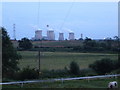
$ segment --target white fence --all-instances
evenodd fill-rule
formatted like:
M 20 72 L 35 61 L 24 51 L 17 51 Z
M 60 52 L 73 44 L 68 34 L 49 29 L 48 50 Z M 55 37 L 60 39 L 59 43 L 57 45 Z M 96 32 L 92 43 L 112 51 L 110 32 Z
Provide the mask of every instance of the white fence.
M 32 83 L 45 82 L 51 82 L 60 81 L 71 80 L 75 80 L 86 79 L 90 79 L 103 78 L 116 77 L 120 76 L 120 74 L 115 74 L 117 75 L 107 75 L 95 76 L 81 77 L 67 78 L 51 79 L 47 80 L 38 80 L 26 81 L 22 81 L 12 82 L 8 82 L 0 83 L 0 85 L 4 85 L 15 84 L 22 84 L 22 85 L 26 83 Z

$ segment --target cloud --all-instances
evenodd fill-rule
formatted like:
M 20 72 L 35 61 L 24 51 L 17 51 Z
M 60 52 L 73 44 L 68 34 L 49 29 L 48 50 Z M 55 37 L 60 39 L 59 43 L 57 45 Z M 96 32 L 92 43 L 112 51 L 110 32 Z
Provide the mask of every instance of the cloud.
M 71 29 L 67 28 L 63 28 L 63 30 L 69 32 L 73 32 Z
M 31 24 L 29 26 L 33 28 L 35 30 L 43 30 L 37 26 L 39 25 L 35 25 Z

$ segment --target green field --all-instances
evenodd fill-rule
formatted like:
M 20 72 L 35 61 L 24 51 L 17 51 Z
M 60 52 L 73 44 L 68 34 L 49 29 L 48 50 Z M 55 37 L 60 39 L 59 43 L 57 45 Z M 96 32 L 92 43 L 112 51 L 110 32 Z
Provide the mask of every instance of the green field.
M 41 70 L 45 70 L 60 69 L 64 69 L 65 65 L 67 67 L 69 67 L 70 62 L 72 61 L 76 61 L 79 65 L 81 69 L 86 68 L 87 68 L 89 64 L 93 63 L 94 61 L 99 60 L 103 58 L 109 58 L 113 60 L 117 60 L 118 58 L 117 54 L 113 54 L 97 53 L 80 53 L 64 52 L 42 52 L 41 55 Z M 22 56 L 22 58 L 19 62 L 21 63 L 19 63 L 19 67 L 21 68 L 25 67 L 29 65 L 32 68 L 38 68 L 38 52 L 36 51 L 19 51 L 18 54 L 19 52 Z
M 117 78 L 107 78 L 109 79 L 105 78 L 107 79 L 99 79 L 85 80 L 77 80 L 65 81 L 61 82 L 63 81 L 51 82 L 38 83 L 24 84 L 22 88 L 30 88 L 28 89 L 32 88 L 108 88 L 108 83 L 112 81 L 116 81 L 119 82 L 120 80 Z M 21 88 L 21 85 L 19 84 L 15 85 L 3 85 L 3 88 Z M 91 90 L 93 89 L 89 89 Z M 104 89 L 100 89 L 102 90 Z M 119 84 L 118 85 L 119 87 Z
M 81 69 L 89 68 L 88 67 L 88 65 L 92 63 L 97 60 L 101 60 L 103 58 L 109 58 L 113 60 L 117 60 L 118 59 L 118 55 L 116 54 L 97 53 L 83 53 L 67 52 L 41 52 L 41 70 L 45 70 L 60 69 L 64 69 L 65 65 L 68 68 L 71 61 L 76 61 L 79 65 Z M 107 78 L 103 79 L 99 79 L 83 80 L 78 80 L 64 81 L 50 82 L 38 83 L 24 84 L 22 88 L 30 88 L 28 89 L 37 88 L 107 88 L 109 82 L 112 81 L 120 81 L 120 79 L 116 78 Z M 22 59 L 19 62 L 19 67 L 21 68 L 25 67 L 29 65 L 32 68 L 38 68 L 38 52 L 36 51 L 17 51 L 22 55 Z M 3 88 L 17 88 L 15 89 L 21 88 L 21 85 L 19 84 L 15 84 L 17 85 L 3 85 Z M 45 79 L 47 79 L 46 77 Z

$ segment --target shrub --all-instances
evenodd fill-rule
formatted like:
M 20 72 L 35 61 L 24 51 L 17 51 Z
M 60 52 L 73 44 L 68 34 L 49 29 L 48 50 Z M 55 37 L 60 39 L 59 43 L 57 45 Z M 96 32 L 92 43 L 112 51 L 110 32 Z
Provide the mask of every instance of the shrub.
M 80 74 L 80 70 L 79 66 L 76 62 L 72 61 L 70 64 L 70 73 L 75 75 L 79 75 Z
M 83 76 L 94 76 L 98 74 L 92 69 L 88 68 L 86 69 L 84 69 L 80 70 L 80 75 Z
M 56 70 L 52 69 L 53 70 L 43 70 L 41 75 L 39 76 L 42 78 L 55 78 L 64 77 L 68 77 L 70 75 L 68 71 L 64 69 L 63 70 L 61 69 Z
M 113 70 L 115 69 L 115 61 L 112 60 L 107 58 L 103 58 L 105 59 L 95 61 L 94 63 L 89 65 L 89 67 L 96 71 L 98 74 L 104 74 L 109 73 Z
M 29 68 L 29 66 L 25 68 L 17 74 L 19 75 L 18 79 L 22 80 L 29 79 L 35 79 L 39 78 L 38 70 L 36 70 L 33 68 L 34 69 Z

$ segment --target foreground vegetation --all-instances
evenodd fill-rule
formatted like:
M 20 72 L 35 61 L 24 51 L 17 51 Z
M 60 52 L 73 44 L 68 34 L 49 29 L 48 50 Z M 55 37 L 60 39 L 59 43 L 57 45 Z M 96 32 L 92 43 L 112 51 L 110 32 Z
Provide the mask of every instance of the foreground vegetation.
M 117 78 L 106 78 L 104 79 L 99 79 L 85 80 L 77 80 L 65 81 L 61 82 L 63 81 L 52 82 L 38 83 L 24 84 L 22 88 L 30 88 L 28 89 L 33 88 L 108 88 L 108 83 L 112 81 L 118 81 L 119 83 L 120 79 L 119 77 L 119 79 Z M 19 84 L 15 84 L 17 85 L 3 85 L 3 88 L 21 88 L 21 85 Z M 117 85 L 120 86 L 120 84 Z
M 113 68 L 114 67 L 115 65 L 120 66 L 120 64 L 118 61 L 119 64 L 114 64 L 114 62 L 116 63 L 116 60 L 120 60 L 120 57 L 116 54 L 119 49 L 118 46 L 118 39 L 114 40 L 108 39 L 99 43 L 95 41 L 88 38 L 84 40 L 82 40 L 83 43 L 78 46 L 69 45 L 68 43 L 68 46 L 56 46 L 52 47 L 50 46 L 44 47 L 39 45 L 32 47 L 32 45 L 29 39 L 25 39 L 25 37 L 22 41 L 18 41 L 22 43 L 20 44 L 19 42 L 19 47 L 17 47 L 17 49 L 14 48 L 7 33 L 3 27 L 2 30 L 2 38 L 4 42 L 2 42 L 3 48 L 2 46 L 3 60 L 2 58 L 3 63 L 2 67 L 3 73 L 3 82 L 6 81 L 10 81 L 7 79 L 14 80 L 24 80 L 37 79 L 54 78 L 73 77 L 87 76 L 92 75 L 104 74 L 109 73 L 110 75 L 111 70 L 118 70 L 118 74 L 119 72 L 119 67 Z M 96 79 L 98 80 L 93 80 L 93 82 L 89 85 L 85 80 L 65 81 L 63 86 L 63 81 L 61 86 L 61 82 L 44 83 L 40 83 L 36 84 L 35 83 L 35 87 L 39 87 L 36 85 L 40 85 L 38 86 L 43 88 L 50 87 L 56 88 L 57 87 L 66 87 L 64 88 L 70 87 L 74 88 L 74 84 L 72 83 L 75 83 L 75 87 L 82 88 L 90 88 L 94 87 L 99 88 L 101 87 L 98 85 L 102 85 L 101 83 L 97 85 L 96 82 L 100 80 L 101 79 Z M 38 69 L 38 50 L 42 51 L 40 54 L 40 72 Z M 97 71 L 100 71 L 105 68 L 105 72 L 99 73 Z M 27 86 L 27 83 L 25 87 L 29 87 L 34 86 L 34 84 L 31 84 Z M 104 68 L 103 66 L 107 66 L 112 67 L 111 69 L 108 69 L 108 67 Z M 105 81 L 103 80 L 102 84 L 106 85 Z M 69 43 L 71 43 L 75 45 L 73 41 Z M 6 85 L 5 85 L 4 87 L 10 87 Z M 93 72 L 94 69 L 97 73 Z M 100 52 L 98 53 L 92 53 L 94 52 Z M 12 85 L 9 86 L 14 87 L 14 85 Z M 108 81 L 111 79 L 104 80 Z M 107 86 L 100 86 L 102 87 L 106 87 Z M 22 50 L 20 51 L 16 52 L 18 51 L 16 50 Z M 24 50 L 28 50 L 29 51 L 24 51 Z M 84 52 L 85 53 L 80 53 L 80 52 Z M 106 52 L 106 53 L 102 53 L 102 52 Z M 91 67 L 93 70 L 90 69 Z M 16 86 L 18 87 L 18 85 L 15 85 Z M 102 69 L 100 67 L 102 66 Z M 30 46 L 29 48 L 27 47 Z M 89 66 L 90 68 L 87 67 Z M 77 84 L 80 83 L 82 84 Z
M 115 71 L 112 71 L 118 68 L 112 68 L 116 66 L 116 62 L 118 57 L 117 58 L 117 54 L 110 54 L 92 53 L 74 53 L 68 52 L 70 53 L 60 52 L 47 52 L 41 53 L 40 64 L 40 71 L 39 73 L 38 66 L 38 52 L 34 51 L 20 51 L 18 52 L 22 55 L 23 59 L 19 61 L 19 64 L 20 72 L 16 73 L 16 76 L 15 74 L 14 79 L 20 80 L 33 79 L 53 78 L 69 77 L 73 77 L 88 76 L 99 75 L 99 74 L 103 75 L 108 73 L 111 74 L 111 72 L 116 74 L 117 73 L 120 71 L 113 72 Z M 114 63 L 115 61 L 115 65 Z M 105 70 L 104 68 L 105 66 Z M 109 59 L 110 58 L 112 59 Z M 34 60 L 35 59 L 37 60 Z
M 54 69 L 55 70 L 60 69 L 64 69 L 65 67 L 69 67 L 70 62 L 74 61 L 77 62 L 81 69 L 89 68 L 88 67 L 88 65 L 93 63 L 94 61 L 103 59 L 104 58 L 110 58 L 112 60 L 116 60 L 118 59 L 118 55 L 116 54 L 112 54 L 96 53 L 80 53 L 64 52 L 42 52 L 41 55 L 41 70 L 50 70 Z M 38 68 L 38 52 L 36 51 L 20 51 L 18 52 L 22 55 L 22 59 L 19 62 L 19 67 L 22 68 L 27 67 L 28 65 L 32 68 Z

